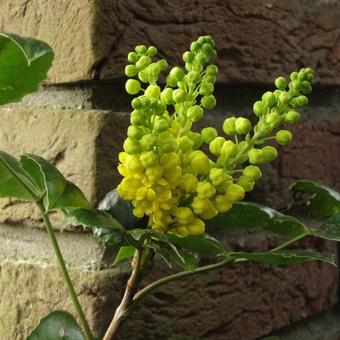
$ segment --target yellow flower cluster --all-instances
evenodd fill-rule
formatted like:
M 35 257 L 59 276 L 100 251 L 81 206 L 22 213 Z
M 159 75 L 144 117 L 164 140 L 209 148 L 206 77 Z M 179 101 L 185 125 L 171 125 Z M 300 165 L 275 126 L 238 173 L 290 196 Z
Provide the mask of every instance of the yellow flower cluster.
M 118 169 L 123 178 L 117 189 L 120 196 L 133 203 L 135 217 L 149 216 L 149 228 L 164 233 L 173 233 L 182 237 L 201 234 L 206 230 L 204 221 L 213 218 L 219 213 L 228 211 L 236 201 L 242 200 L 246 192 L 252 190 L 256 181 L 261 177 L 261 172 L 257 165 L 274 160 L 277 156 L 277 151 L 273 146 L 257 147 L 269 139 L 275 139 L 281 145 L 288 144 L 293 136 L 288 130 L 280 130 L 274 137 L 269 134 L 283 122 L 291 123 L 298 120 L 298 113 L 292 109 L 307 104 L 305 94 L 310 93 L 311 69 L 304 69 L 291 75 L 288 92 L 286 89 L 288 84 L 283 77 L 278 78 L 275 84 L 279 90 L 265 93 L 261 100 L 255 103 L 254 112 L 259 118 L 258 124 L 253 127 L 248 119 L 241 117 L 232 117 L 225 120 L 223 130 L 226 136 L 231 136 L 233 140 L 218 135 L 216 129 L 207 127 L 198 132 L 192 131 L 193 124 L 203 116 L 204 109 L 213 109 L 216 103 L 213 93 L 218 68 L 214 65 L 207 65 L 210 59 L 216 55 L 212 38 L 206 35 L 191 44 L 190 50 L 183 54 L 185 69 L 175 67 L 167 74 L 165 87 L 161 89 L 157 84 L 158 77 L 168 66 L 165 60 L 151 61 L 157 53 L 156 47 L 137 46 L 134 52 L 129 53 L 128 58 L 131 64 L 127 65 L 125 72 L 128 77 L 137 77 L 126 82 L 126 91 L 132 95 L 144 92 L 132 100 L 131 124 L 128 129 L 123 151 L 119 155 L 119 163 Z M 209 150 L 210 157 L 200 149 L 204 142 Z M 241 166 L 246 162 L 250 162 L 246 167 Z M 148 85 L 143 89 L 143 83 Z

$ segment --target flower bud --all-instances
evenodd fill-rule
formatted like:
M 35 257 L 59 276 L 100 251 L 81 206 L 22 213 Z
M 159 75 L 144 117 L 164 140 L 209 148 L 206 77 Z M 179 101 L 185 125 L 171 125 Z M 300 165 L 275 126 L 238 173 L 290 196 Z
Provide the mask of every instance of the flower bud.
M 210 203 L 208 199 L 196 196 L 193 200 L 191 204 L 191 205 L 193 209 L 196 214 L 200 214 L 203 213 L 206 208 L 209 204 Z
M 173 91 L 173 98 L 176 103 L 181 103 L 185 101 L 187 95 L 185 91 L 181 89 L 177 89 Z
M 137 76 L 138 70 L 135 65 L 127 65 L 125 68 L 125 75 L 128 77 L 134 77 L 136 74 Z
M 138 140 L 144 135 L 144 131 L 141 127 L 133 125 L 130 125 L 128 128 L 127 132 L 127 136 L 131 138 L 132 139 Z
M 209 158 L 202 152 L 198 153 L 199 152 L 194 152 L 190 154 L 193 155 L 191 161 L 191 166 L 194 171 L 198 173 L 204 174 L 209 172 L 210 168 Z
M 178 165 L 179 161 L 179 157 L 176 153 L 172 152 L 170 153 L 166 153 L 160 156 L 160 163 L 164 170 L 170 170 L 174 168 Z
M 199 235 L 203 233 L 204 233 L 205 229 L 205 224 L 201 219 L 197 218 L 195 218 L 193 222 L 187 225 L 188 230 L 190 234 L 195 235 Z
M 284 90 L 287 86 L 287 82 L 285 78 L 283 77 L 278 77 L 275 81 L 275 86 L 280 90 Z
M 212 64 L 210 66 L 209 64 L 206 68 L 206 74 L 209 75 L 216 76 L 218 72 L 218 67 L 216 65 Z
M 199 93 L 200 95 L 207 96 L 212 94 L 214 90 L 214 85 L 211 83 L 203 83 L 200 88 Z
M 183 79 L 185 75 L 183 70 L 179 67 L 175 67 L 173 68 L 172 68 L 170 72 L 170 76 L 174 78 L 177 82 L 182 80 Z
M 147 55 L 151 57 L 155 56 L 158 52 L 157 48 L 153 46 L 152 46 L 148 47 L 148 48 L 146 52 Z
M 124 151 L 125 151 L 129 154 L 136 154 L 141 152 L 142 151 L 141 144 L 137 141 L 133 139 L 129 138 L 127 138 L 124 142 L 123 147 Z
M 245 194 L 245 191 L 243 187 L 237 184 L 231 184 L 226 188 L 226 192 L 225 194 L 228 200 L 232 202 L 234 202 L 239 201 L 243 199 Z
M 158 157 L 156 153 L 152 151 L 147 151 L 149 152 L 143 152 L 140 157 L 140 160 L 144 168 L 146 168 L 156 166 L 158 161 Z
M 271 111 L 266 117 L 266 123 L 270 125 L 271 128 L 274 128 L 281 124 L 282 119 L 280 115 L 275 111 Z
M 300 119 L 300 115 L 297 111 L 291 110 L 289 111 L 288 111 L 284 117 L 285 122 L 291 123 L 295 123 L 296 122 Z
M 198 181 L 196 177 L 192 174 L 189 174 L 189 173 L 182 176 L 181 189 L 185 191 L 187 193 L 191 193 L 195 191 L 197 186 Z
M 196 105 L 192 106 L 187 110 L 187 117 L 193 122 L 195 122 L 199 120 L 203 115 L 204 111 L 200 106 Z
M 201 135 L 204 142 L 209 144 L 211 141 L 217 137 L 217 132 L 215 128 L 211 127 L 209 127 L 202 129 L 201 134 Z
M 263 153 L 263 155 L 265 162 L 270 162 L 276 159 L 277 157 L 277 152 L 276 148 L 275 148 L 271 146 L 266 146 L 261 150 Z
M 253 165 L 249 165 L 251 166 L 248 166 L 243 169 L 243 173 L 244 177 L 250 181 L 255 181 L 259 179 L 262 175 L 262 173 L 259 167 Z
M 236 117 L 232 117 L 225 119 L 225 120 L 223 124 L 223 131 L 228 135 L 234 135 L 236 132 L 235 127 Z
M 216 156 L 219 156 L 221 153 L 221 149 L 225 141 L 226 141 L 225 138 L 221 137 L 218 137 L 211 141 L 209 145 L 209 149 L 212 154 Z
M 181 136 L 178 140 L 178 148 L 183 151 L 187 151 L 192 149 L 193 145 L 193 141 L 186 136 Z
M 149 85 L 145 91 L 145 95 L 150 98 L 153 98 L 158 99 L 160 96 L 160 87 L 156 85 Z
M 291 97 L 289 93 L 287 92 L 281 92 L 281 94 L 279 96 L 279 102 L 284 105 L 290 104 L 289 103 L 291 99 Z
M 295 98 L 295 103 L 296 103 L 298 107 L 306 106 L 308 103 L 308 98 L 306 96 L 302 95 L 299 96 Z
M 161 59 L 157 61 L 157 65 L 159 66 L 161 71 L 163 71 L 167 69 L 168 67 L 168 63 L 165 59 Z
M 156 136 L 155 136 L 152 134 L 147 134 L 142 137 L 140 142 L 143 149 L 147 151 L 151 150 L 155 147 L 157 140 Z
M 169 74 L 166 78 L 166 84 L 170 87 L 176 88 L 175 87 L 177 86 L 177 82 L 175 78 L 170 76 Z
M 206 109 L 213 109 L 216 105 L 216 100 L 214 96 L 212 95 L 207 95 L 209 96 L 204 96 L 201 98 L 201 102 L 202 106 Z
M 292 133 L 290 131 L 286 130 L 281 130 L 276 133 L 275 140 L 276 140 L 278 144 L 282 145 L 286 145 L 290 143 L 292 139 Z
M 192 63 L 194 60 L 194 54 L 188 51 L 184 53 L 183 56 L 183 61 L 186 63 Z
M 173 91 L 174 90 L 170 88 L 166 88 L 161 92 L 161 96 L 160 97 L 163 103 L 167 105 L 170 105 L 174 103 L 173 96 L 172 97 Z
M 143 70 L 144 69 L 152 63 L 150 62 L 152 62 L 150 57 L 146 56 L 141 56 L 139 60 L 136 62 L 136 66 L 139 70 Z
M 208 198 L 210 198 L 214 196 L 216 192 L 216 190 L 213 185 L 212 185 L 208 182 L 198 182 L 196 189 L 196 191 L 199 197 Z
M 199 72 L 194 71 L 190 71 L 187 75 L 186 77 L 188 81 L 189 84 L 196 84 L 200 81 L 201 77 Z
M 154 121 L 153 130 L 156 133 L 160 133 L 169 129 L 169 124 L 166 118 L 161 118 Z
M 226 196 L 222 195 L 217 195 L 214 202 L 215 208 L 219 211 L 217 212 L 223 213 L 229 211 L 232 206 L 232 202 L 228 200 Z
M 252 128 L 251 122 L 247 119 L 242 117 L 240 117 L 236 119 L 235 124 L 235 130 L 237 134 L 247 134 Z
M 141 55 L 145 54 L 147 51 L 147 47 L 144 45 L 137 45 L 135 48 L 136 53 L 140 54 Z
M 232 141 L 228 140 L 223 143 L 221 150 L 221 156 L 224 161 L 236 156 L 237 151 L 237 147 Z
M 176 212 L 176 217 L 179 223 L 184 225 L 189 224 L 193 222 L 195 217 L 193 212 L 191 208 L 187 207 L 179 207 Z
M 134 95 L 141 91 L 141 85 L 139 81 L 135 79 L 128 79 L 125 85 L 126 92 L 131 95 Z
M 218 186 L 222 185 L 226 182 L 231 180 L 232 178 L 231 176 L 226 173 L 223 169 L 217 168 L 211 168 L 209 175 L 209 177 L 211 181 L 214 186 Z
M 259 164 L 263 162 L 263 159 L 261 151 L 258 149 L 252 149 L 248 151 L 248 155 L 249 161 L 251 164 Z
M 269 107 L 273 107 L 276 103 L 276 98 L 274 94 L 272 92 L 268 91 L 267 92 L 263 94 L 262 99 L 263 102 Z
M 201 146 L 203 142 L 201 134 L 196 132 L 189 131 L 187 134 L 189 138 L 190 138 L 193 143 L 193 149 L 197 149 Z
M 249 181 L 245 176 L 240 176 L 237 181 L 237 184 L 241 186 L 247 192 L 252 191 L 255 183 L 253 181 Z
M 138 53 L 133 52 L 129 52 L 131 53 L 128 53 L 128 61 L 132 63 L 136 63 L 137 62 L 139 58 L 137 54 Z
M 268 108 L 266 104 L 262 101 L 256 101 L 253 106 L 253 110 L 256 116 L 260 116 L 259 117 L 264 115 L 268 112 Z

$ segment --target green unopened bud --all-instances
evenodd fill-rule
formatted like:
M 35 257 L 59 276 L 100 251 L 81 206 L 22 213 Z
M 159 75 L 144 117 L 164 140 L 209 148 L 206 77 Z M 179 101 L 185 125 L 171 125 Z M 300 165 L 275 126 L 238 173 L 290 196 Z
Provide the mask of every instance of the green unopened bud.
M 183 61 L 186 63 L 192 63 L 194 60 L 194 54 L 191 52 L 188 51 L 184 53 L 183 56 Z
M 232 202 L 234 202 L 239 201 L 243 199 L 245 194 L 245 191 L 243 187 L 237 184 L 231 184 L 226 188 L 226 192 L 225 194 L 228 200 L 229 200 Z
M 172 68 L 170 72 L 170 76 L 174 78 L 177 81 L 181 81 L 184 77 L 185 75 L 183 70 L 179 67 L 175 67 L 173 68 Z
M 298 92 L 301 90 L 302 90 L 302 82 L 299 80 L 292 80 L 292 81 L 289 85 L 290 88 L 295 91 Z
M 154 132 L 159 133 L 160 133 L 169 129 L 169 124 L 167 120 L 163 118 L 155 120 L 153 128 Z
M 287 112 L 284 118 L 285 122 L 291 123 L 295 123 L 296 122 L 300 119 L 300 115 L 297 111 L 291 110 Z
M 185 91 L 181 89 L 178 89 L 173 91 L 173 98 L 176 103 L 181 103 L 185 101 L 186 99 L 186 93 Z
M 209 75 L 216 76 L 218 72 L 218 67 L 216 65 L 210 64 L 212 65 L 208 65 L 206 68 L 206 74 Z
M 145 70 L 141 70 L 143 71 L 138 72 L 138 77 L 140 81 L 144 83 L 148 83 L 149 82 L 149 78 L 148 74 Z
M 277 152 L 276 148 L 275 148 L 271 146 L 266 146 L 260 151 L 262 151 L 265 163 L 266 162 L 270 162 L 276 159 L 277 157 Z
M 141 88 L 141 85 L 139 81 L 135 79 L 128 79 L 125 85 L 126 92 L 131 95 L 134 95 L 140 92 Z
M 160 152 L 164 153 L 168 153 L 176 151 L 177 147 L 177 143 L 175 138 L 174 137 L 170 132 L 166 131 L 159 134 L 158 139 L 159 148 Z
M 216 105 L 216 100 L 214 96 L 213 95 L 209 95 L 207 96 L 203 96 L 201 100 L 201 102 L 202 106 L 206 109 L 213 109 Z
M 142 137 L 140 142 L 143 149 L 147 151 L 153 150 L 156 144 L 157 140 L 156 136 L 155 136 L 152 134 L 147 134 Z
M 263 155 L 259 149 L 252 149 L 248 151 L 248 155 L 249 161 L 251 164 L 259 164 L 263 162 Z
M 132 125 L 130 127 L 129 125 L 127 132 L 127 136 L 133 139 L 139 140 L 144 134 L 144 132 L 142 128 L 138 126 Z
M 189 84 L 196 84 L 200 81 L 201 77 L 199 72 L 194 71 L 190 71 L 187 75 L 186 77 L 188 81 Z
M 204 142 L 209 144 L 212 140 L 216 138 L 218 134 L 217 133 L 216 129 L 212 127 L 208 127 L 203 129 L 202 128 L 201 135 Z
M 191 160 L 191 166 L 194 171 L 202 174 L 209 173 L 210 169 L 210 167 L 209 158 L 202 152 L 198 153 L 195 153 Z
M 133 125 L 144 125 L 145 121 L 145 118 L 142 112 L 138 110 L 133 110 L 130 117 L 130 123 Z
M 162 101 L 158 100 L 159 101 L 155 101 L 152 105 L 152 109 L 153 109 L 155 114 L 159 116 L 163 115 L 166 109 L 166 106 Z
M 183 136 L 178 139 L 178 148 L 183 151 L 187 151 L 191 149 L 192 149 L 193 145 L 193 141 L 186 136 Z
M 248 178 L 244 176 L 240 176 L 237 181 L 237 184 L 241 186 L 247 192 L 252 191 L 254 187 L 254 182 L 249 180 Z
M 297 79 L 298 77 L 298 73 L 294 71 L 294 73 L 293 71 L 290 75 L 290 78 L 292 81 Z
M 125 68 L 125 75 L 128 77 L 134 77 L 136 74 L 137 76 L 138 70 L 135 65 L 127 65 Z
M 177 82 L 175 78 L 169 75 L 166 78 L 166 84 L 171 87 L 173 87 L 173 88 L 177 86 Z
M 145 91 L 145 95 L 150 98 L 153 98 L 158 99 L 160 96 L 160 87 L 156 85 L 149 85 Z
M 147 55 L 151 57 L 155 56 L 158 52 L 157 48 L 153 46 L 152 46 L 148 47 L 148 48 L 146 52 Z
M 137 45 L 135 48 L 136 53 L 140 54 L 141 55 L 145 54 L 147 51 L 147 47 L 144 45 Z
M 173 94 L 173 89 L 169 88 L 165 88 L 161 93 L 161 95 L 160 97 L 164 104 L 169 105 L 173 104 L 174 102 L 172 94 Z
M 236 132 L 235 127 L 236 117 L 230 117 L 225 120 L 223 124 L 223 130 L 225 134 L 230 135 L 234 135 Z
M 221 156 L 223 160 L 224 161 L 225 161 L 235 156 L 237 152 L 237 147 L 232 141 L 228 140 L 223 143 L 221 150 Z
M 290 104 L 289 103 L 291 99 L 291 97 L 289 93 L 287 92 L 281 92 L 281 94 L 279 96 L 279 102 L 284 105 Z
M 197 149 L 201 146 L 203 142 L 201 134 L 196 132 L 189 131 L 188 133 L 188 137 L 192 140 L 193 144 L 193 148 L 196 149 Z
M 266 104 L 262 101 L 256 101 L 253 106 L 253 110 L 256 116 L 261 116 L 265 115 L 268 111 L 268 108 Z
M 150 62 L 152 62 L 150 57 L 146 56 L 142 56 L 136 63 L 136 67 L 140 70 L 143 70 L 144 69 L 152 63 Z
M 209 145 L 209 149 L 212 154 L 216 156 L 219 156 L 221 153 L 221 149 L 225 141 L 226 141 L 225 138 L 221 137 L 218 137 L 211 141 Z
M 284 90 L 287 86 L 287 82 L 285 78 L 283 77 L 278 77 L 275 81 L 275 86 L 280 90 Z
M 204 96 L 207 96 L 213 93 L 214 89 L 214 85 L 211 83 L 203 83 L 200 88 L 199 93 L 200 94 Z
M 263 102 L 269 107 L 273 107 L 276 103 L 277 101 L 275 96 L 272 92 L 268 91 L 267 92 L 263 94 L 262 99 Z
M 282 145 L 286 145 L 290 143 L 292 139 L 292 133 L 290 131 L 286 130 L 281 130 L 276 133 L 275 140 L 276 140 L 278 144 Z
M 168 63 L 165 59 L 161 59 L 157 61 L 157 65 L 159 66 L 161 71 L 163 71 L 167 69 L 168 67 Z
M 262 175 L 262 173 L 259 167 L 253 165 L 249 165 L 243 169 L 243 175 L 250 181 L 255 181 L 259 179 Z
M 147 152 L 143 152 L 140 157 L 140 160 L 144 168 L 146 168 L 151 167 L 157 165 L 158 157 L 157 153 L 156 153 L 153 151 L 149 151 Z
M 137 54 L 138 53 L 133 52 L 129 52 L 131 53 L 128 53 L 128 61 L 132 63 L 136 63 L 137 62 L 139 58 Z
M 156 82 L 158 78 L 161 71 L 160 66 L 157 64 L 159 63 L 151 63 L 145 70 L 145 71 L 147 75 L 149 82 L 153 84 L 154 83 Z
M 308 103 L 308 98 L 306 96 L 302 95 L 299 96 L 295 98 L 295 103 L 296 103 L 298 107 L 306 106 Z
M 204 64 L 208 62 L 209 61 L 209 57 L 204 53 L 201 52 L 197 54 L 195 60 L 196 61 L 201 64 Z
M 187 112 L 187 117 L 193 122 L 195 122 L 199 120 L 203 115 L 204 111 L 200 106 L 196 105 L 194 105 L 189 108 Z
M 266 116 L 266 123 L 270 125 L 273 129 L 274 128 L 281 124 L 282 119 L 280 115 L 275 111 L 274 111 L 270 113 Z
M 131 155 L 134 154 L 140 153 L 142 151 L 141 144 L 136 140 L 129 138 L 127 138 L 124 142 L 123 147 L 124 151 Z
M 252 128 L 251 122 L 247 119 L 242 117 L 240 117 L 236 119 L 235 124 L 235 130 L 237 134 L 247 134 Z

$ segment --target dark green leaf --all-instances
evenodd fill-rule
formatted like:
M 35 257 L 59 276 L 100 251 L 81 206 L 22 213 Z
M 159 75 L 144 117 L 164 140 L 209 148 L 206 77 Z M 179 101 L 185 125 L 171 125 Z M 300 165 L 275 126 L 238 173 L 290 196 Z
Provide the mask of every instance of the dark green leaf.
M 102 241 L 108 244 L 115 245 L 125 243 L 123 242 L 124 240 L 121 231 L 116 229 L 99 227 L 93 227 L 93 232 L 94 236 L 98 238 Z
M 0 151 L 0 197 L 14 197 L 26 200 L 31 201 L 39 197 L 39 191 L 30 177 L 21 167 L 19 163 L 15 158 L 8 154 L 4 152 Z
M 46 78 L 47 72 L 51 66 L 54 55 L 52 50 L 45 42 L 31 38 L 21 37 L 17 35 L 9 33 L 0 33 L 0 105 L 20 100 L 24 96 L 37 90 L 40 82 Z
M 197 256 L 188 251 L 184 249 L 178 249 L 175 245 L 167 243 L 161 242 L 154 242 L 151 246 L 158 255 L 172 268 L 172 265 L 175 264 L 187 270 L 193 270 L 197 267 L 198 261 Z
M 325 222 L 322 225 L 315 229 L 313 229 L 313 235 L 318 237 L 335 241 L 340 241 L 340 213 L 337 213 L 331 217 Z
M 116 264 L 125 259 L 130 257 L 134 256 L 136 249 L 134 246 L 130 245 L 126 246 L 122 246 L 119 250 L 117 255 L 114 261 L 114 264 Z
M 99 203 L 98 208 L 99 210 L 103 210 L 108 212 L 116 219 L 127 229 L 131 229 L 141 227 L 146 227 L 146 222 L 144 218 L 140 219 L 133 215 L 133 208 L 131 202 L 127 201 L 120 197 L 115 189 L 108 193 L 103 200 Z
M 82 225 L 90 227 L 100 227 L 119 230 L 124 230 L 121 224 L 108 213 L 107 212 L 93 209 L 80 208 L 71 209 L 65 216 L 65 222 L 77 225 Z
M 340 194 L 334 190 L 328 187 L 322 185 L 316 182 L 309 180 L 300 180 L 292 185 L 291 189 L 296 192 L 304 192 L 312 195 L 312 196 L 309 202 L 310 208 L 313 216 L 323 218 L 328 217 L 336 213 L 340 212 Z
M 26 339 L 27 340 L 85 340 L 85 338 L 80 327 L 77 323 L 74 317 L 69 313 L 65 311 L 56 311 L 52 312 L 42 319 L 38 325 Z
M 217 215 L 216 217 L 210 220 L 206 221 L 206 225 L 207 229 L 228 228 L 238 229 L 241 228 L 256 228 L 271 231 L 285 236 L 296 237 L 306 232 L 306 227 L 294 217 L 288 216 L 268 207 L 262 205 L 249 202 L 236 202 L 228 212 Z
M 66 181 L 64 177 L 57 168 L 44 159 L 36 155 L 27 154 L 20 157 L 20 162 L 22 166 L 31 177 L 35 183 L 42 193 L 46 192 L 45 209 L 49 210 L 53 208 L 55 203 L 59 200 L 65 189 L 66 185 Z
M 165 236 L 169 242 L 180 248 L 183 248 L 189 250 L 202 256 L 206 256 L 207 257 L 212 256 L 216 256 L 225 252 L 225 249 L 221 242 L 210 236 L 205 234 L 206 235 L 195 236 L 197 235 L 190 235 L 183 238 L 178 237 L 170 234 Z
M 315 260 L 319 260 L 325 262 L 335 265 L 335 259 L 334 255 L 332 255 L 304 250 L 286 250 L 288 251 L 272 252 L 248 253 L 241 253 L 243 252 L 229 254 L 230 256 L 238 260 L 247 259 L 248 261 L 259 262 L 271 265 L 292 265 Z

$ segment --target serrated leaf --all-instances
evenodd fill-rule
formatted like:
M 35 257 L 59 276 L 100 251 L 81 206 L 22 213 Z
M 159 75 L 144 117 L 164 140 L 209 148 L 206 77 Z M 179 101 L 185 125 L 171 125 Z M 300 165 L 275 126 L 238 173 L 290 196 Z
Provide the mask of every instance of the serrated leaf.
M 340 213 L 337 213 L 331 217 L 325 222 L 315 229 L 313 229 L 313 235 L 322 238 L 335 241 L 340 241 Z
M 32 332 L 25 340 L 85 340 L 85 338 L 80 327 L 77 323 L 74 317 L 69 313 L 65 311 L 53 311 L 43 318 L 37 326 Z
M 314 181 L 308 180 L 299 180 L 294 183 L 291 187 L 292 190 L 296 192 L 304 192 L 312 195 L 309 203 L 312 215 L 316 217 L 326 218 L 336 213 L 340 212 L 340 194 L 334 190 L 326 186 L 320 184 Z
M 335 256 L 318 252 L 314 252 L 306 250 L 286 250 L 288 251 L 272 252 L 246 253 L 243 252 L 233 253 L 230 254 L 231 257 L 237 260 L 244 259 L 255 262 L 259 262 L 271 265 L 290 265 L 302 263 L 315 260 L 326 262 L 330 264 L 335 265 Z
M 165 236 L 169 242 L 180 248 L 186 249 L 198 254 L 198 255 L 208 257 L 212 256 L 214 257 L 221 254 L 225 252 L 225 248 L 224 248 L 223 244 L 214 238 L 206 234 L 198 236 L 199 235 L 191 235 L 181 238 L 174 235 L 169 234 Z
M 244 228 L 252 229 L 253 228 L 270 231 L 281 235 L 293 237 L 306 233 L 307 229 L 300 221 L 293 217 L 285 215 L 271 208 L 259 204 L 248 202 L 236 202 L 228 212 L 217 215 L 216 217 L 210 220 L 206 221 L 206 229 L 229 228 L 235 229 Z
M 123 260 L 134 256 L 136 249 L 135 247 L 131 245 L 126 245 L 128 246 L 121 246 L 119 250 L 114 261 L 114 265 L 115 265 Z
M 54 57 L 53 50 L 46 43 L 36 39 L 23 37 L 10 33 L 0 33 L 0 105 L 21 100 L 22 97 L 37 90 L 40 82 L 46 78 L 47 72 L 51 66 Z
M 42 195 L 45 191 L 46 192 L 44 204 L 47 211 L 53 208 L 55 203 L 59 200 L 65 189 L 66 185 L 66 181 L 64 177 L 57 168 L 41 157 L 36 155 L 29 154 L 21 155 L 20 162 L 22 166 L 34 181 L 36 185 L 40 190 Z
M 8 154 L 0 150 L 0 197 L 13 197 L 22 199 L 32 201 L 39 197 L 39 191 L 30 177 L 20 165 L 20 164 L 15 158 Z
M 119 196 L 116 189 L 110 191 L 98 205 L 98 210 L 103 210 L 108 212 L 123 225 L 125 229 L 131 229 L 141 227 L 145 227 L 147 223 L 144 218 L 141 219 L 136 217 L 133 213 L 133 208 L 131 202 L 125 200 Z

